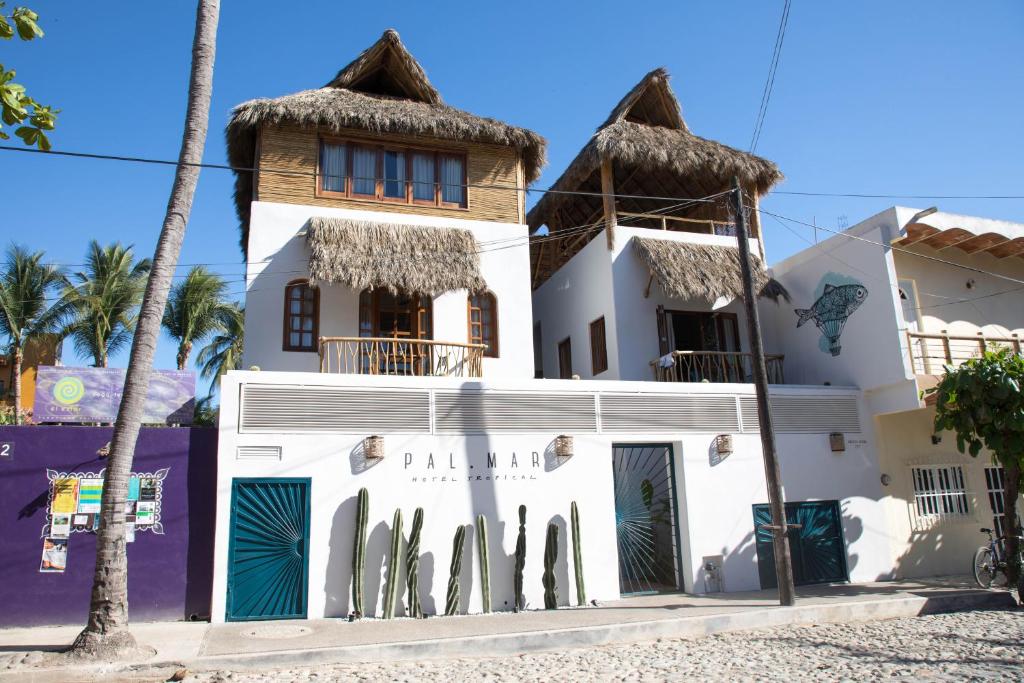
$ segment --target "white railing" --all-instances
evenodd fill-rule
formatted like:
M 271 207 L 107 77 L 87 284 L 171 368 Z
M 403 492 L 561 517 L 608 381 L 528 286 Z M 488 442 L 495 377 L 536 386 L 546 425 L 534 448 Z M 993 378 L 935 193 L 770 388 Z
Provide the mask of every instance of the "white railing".
M 670 365 L 660 359 L 650 362 L 656 381 L 673 382 L 749 383 L 753 381 L 753 355 L 749 353 L 737 352 L 703 351 L 674 351 L 671 355 L 673 361 Z M 784 384 L 783 362 L 785 357 L 780 354 L 766 354 L 765 358 L 768 382 L 772 384 Z
M 709 234 L 714 235 L 735 236 L 735 224 L 730 222 L 717 221 L 709 219 L 697 219 L 674 216 L 658 213 L 641 213 L 620 211 L 615 214 L 628 220 L 628 227 L 648 227 L 652 225 L 663 230 L 668 230 L 671 224 L 673 230 Z
M 320 372 L 327 373 L 389 375 L 408 376 L 482 377 L 482 358 L 487 345 L 428 340 L 376 337 L 320 337 L 319 342 Z
M 945 364 L 956 368 L 971 358 L 979 358 L 986 349 L 1009 348 L 1019 355 L 1022 349 L 1020 336 L 1014 335 L 1009 337 L 978 335 L 970 336 L 951 335 L 944 331 L 940 333 L 923 333 L 907 331 L 908 349 L 911 365 L 916 375 L 937 375 L 943 373 Z

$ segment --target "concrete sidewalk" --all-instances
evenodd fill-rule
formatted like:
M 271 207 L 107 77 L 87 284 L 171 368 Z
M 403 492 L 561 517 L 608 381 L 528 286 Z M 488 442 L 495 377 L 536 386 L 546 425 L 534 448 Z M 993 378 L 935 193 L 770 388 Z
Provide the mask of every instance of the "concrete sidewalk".
M 1008 591 L 984 591 L 971 586 L 966 578 L 954 577 L 939 579 L 806 587 L 798 590 L 798 604 L 791 608 L 778 608 L 774 590 L 701 596 L 670 594 L 627 598 L 594 607 L 424 619 L 366 620 L 353 623 L 338 619 L 217 624 L 187 623 L 134 624 L 132 629 L 140 644 L 156 649 L 152 657 L 116 667 L 92 667 L 92 671 L 139 671 L 141 667 L 186 667 L 193 671 L 211 669 L 255 669 L 328 663 L 502 655 L 668 637 L 693 638 L 715 633 L 793 624 L 859 621 L 894 618 L 935 612 L 1012 607 L 1014 600 Z M 62 649 L 76 636 L 80 627 L 48 627 L 44 628 L 0 630 L 0 678 L 33 672 L 40 681 L 56 662 L 34 651 Z

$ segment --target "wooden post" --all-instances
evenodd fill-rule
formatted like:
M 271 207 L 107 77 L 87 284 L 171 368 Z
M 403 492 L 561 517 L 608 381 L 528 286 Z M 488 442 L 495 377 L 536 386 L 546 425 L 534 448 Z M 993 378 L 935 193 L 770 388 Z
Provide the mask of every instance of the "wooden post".
M 1012 333 L 1012 344 L 1015 354 L 1020 355 L 1021 353 L 1021 345 L 1019 337 L 1017 333 Z
M 942 337 L 942 341 L 946 364 L 952 364 L 952 358 L 951 351 L 950 342 L 947 330 L 941 330 Z
M 604 215 L 606 232 L 607 248 L 612 251 L 614 245 L 614 229 L 616 222 L 615 190 L 614 185 L 612 160 L 606 159 L 601 162 L 601 183 Z
M 765 470 L 772 524 L 773 544 L 780 605 L 791 606 L 795 604 L 795 592 L 780 469 L 777 458 L 772 417 L 769 405 L 767 373 L 751 265 L 751 257 L 743 205 L 743 197 L 738 178 L 733 179 L 733 197 L 736 219 L 736 230 L 744 292 L 744 301 L 751 352 Z

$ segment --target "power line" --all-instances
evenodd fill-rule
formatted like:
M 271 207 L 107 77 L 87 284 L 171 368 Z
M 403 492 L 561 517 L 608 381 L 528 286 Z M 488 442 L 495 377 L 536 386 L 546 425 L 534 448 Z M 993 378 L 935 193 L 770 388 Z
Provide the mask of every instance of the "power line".
M 895 194 L 846 193 L 812 192 L 771 190 L 767 194 L 802 196 L 838 197 L 859 198 L 908 199 L 943 200 L 1019 200 L 1024 199 L 1024 195 L 931 195 Z
M 755 151 L 758 143 L 772 93 L 788 20 L 792 0 L 785 0 L 770 65 L 768 76 L 766 80 L 750 146 L 751 154 Z

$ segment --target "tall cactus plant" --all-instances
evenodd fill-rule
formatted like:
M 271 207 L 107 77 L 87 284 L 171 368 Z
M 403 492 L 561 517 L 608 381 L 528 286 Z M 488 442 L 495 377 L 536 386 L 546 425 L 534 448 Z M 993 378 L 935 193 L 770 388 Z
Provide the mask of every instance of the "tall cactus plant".
M 519 525 L 515 554 L 514 577 L 514 611 L 516 612 L 525 609 L 525 597 L 523 591 L 523 571 L 525 566 L 526 546 L 526 536 L 525 532 L 526 514 L 526 505 L 520 505 L 518 509 Z
M 414 513 L 406 554 L 407 594 L 407 613 L 410 618 L 423 618 L 422 610 L 418 588 L 419 551 L 420 545 L 420 538 L 423 522 L 423 508 L 417 508 Z
M 460 591 L 459 576 L 461 569 L 462 557 L 466 532 L 465 527 L 460 525 L 457 529 L 453 541 L 452 558 L 450 568 L 450 574 L 447 591 L 445 615 L 450 616 L 457 614 L 460 600 Z
M 487 613 L 491 612 L 491 597 L 489 563 L 489 554 L 486 517 L 481 513 L 477 518 L 477 533 L 480 564 L 481 581 L 483 608 L 483 612 Z
M 357 501 L 356 524 L 352 564 L 352 592 L 353 610 L 358 618 L 363 615 L 364 579 L 366 538 L 366 533 L 368 518 L 368 492 L 366 488 L 361 488 L 358 493 Z
M 395 512 L 393 520 L 391 540 L 391 560 L 386 585 L 383 609 L 383 619 L 390 619 L 394 618 L 395 607 L 398 590 L 399 569 L 401 562 L 401 548 L 403 519 L 400 507 Z
M 571 530 L 575 580 L 577 597 L 577 605 L 583 606 L 587 605 L 582 562 L 578 507 L 576 502 L 572 500 L 571 507 Z
M 554 566 L 557 559 L 558 545 L 558 527 L 554 524 L 548 524 L 544 556 L 544 571 L 543 575 L 544 597 L 545 609 L 557 609 L 557 585 L 554 570 Z

